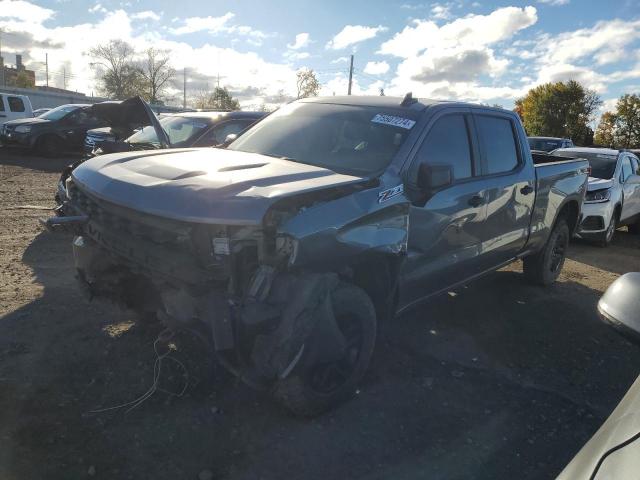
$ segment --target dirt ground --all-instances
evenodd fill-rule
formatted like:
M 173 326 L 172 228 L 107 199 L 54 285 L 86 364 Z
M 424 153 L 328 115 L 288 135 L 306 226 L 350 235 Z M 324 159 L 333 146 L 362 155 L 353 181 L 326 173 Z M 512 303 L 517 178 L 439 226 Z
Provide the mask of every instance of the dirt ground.
M 119 410 L 92 415 L 91 410 L 127 402 L 147 391 L 152 379 L 154 329 L 130 325 L 133 317 L 104 304 L 90 303 L 82 298 L 73 278 L 70 238 L 43 232 L 36 219 L 48 215 L 58 174 L 65 162 L 0 152 L 0 195 L 3 213 L 0 226 L 0 476 L 3 480 L 106 478 L 196 479 L 206 469 L 217 479 L 341 478 L 394 479 L 553 479 L 612 410 L 640 371 L 640 351 L 597 320 L 595 306 L 602 291 L 621 273 L 640 270 L 640 238 L 621 230 L 608 250 L 578 242 L 573 244 L 560 282 L 547 290 L 527 285 L 518 264 L 423 305 L 382 326 L 371 370 L 353 401 L 315 420 L 299 420 L 289 416 L 266 396 L 234 382 L 210 396 L 185 395 L 179 398 L 159 393 L 129 413 Z

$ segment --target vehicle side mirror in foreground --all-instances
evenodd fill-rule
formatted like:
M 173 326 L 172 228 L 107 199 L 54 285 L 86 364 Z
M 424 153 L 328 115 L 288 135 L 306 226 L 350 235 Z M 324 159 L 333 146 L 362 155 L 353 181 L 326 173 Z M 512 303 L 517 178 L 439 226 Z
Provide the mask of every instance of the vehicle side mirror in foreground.
M 423 163 L 419 165 L 417 180 L 417 185 L 420 190 L 428 194 L 433 194 L 435 191 L 451 184 L 453 179 L 452 169 L 450 165 L 430 165 Z
M 617 279 L 610 285 L 601 298 L 598 303 L 598 311 L 601 317 L 605 322 L 609 323 L 628 339 L 636 343 L 640 344 L 640 272 L 631 272 L 623 275 Z
M 220 147 L 225 148 L 238 138 L 238 135 L 236 134 L 228 134 L 225 138 L 224 142 L 220 145 Z

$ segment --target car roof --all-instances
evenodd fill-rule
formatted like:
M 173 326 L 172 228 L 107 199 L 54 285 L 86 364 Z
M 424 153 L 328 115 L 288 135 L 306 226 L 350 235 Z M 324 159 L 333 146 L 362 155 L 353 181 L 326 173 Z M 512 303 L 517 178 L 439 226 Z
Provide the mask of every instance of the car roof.
M 193 111 L 189 112 L 168 113 L 163 115 L 170 116 L 175 116 L 191 118 L 204 118 L 215 119 L 223 116 L 227 118 L 260 118 L 268 114 L 265 112 L 243 111 Z
M 555 151 L 563 152 L 586 153 L 590 153 L 606 155 L 616 156 L 621 152 L 617 149 L 605 148 L 583 147 L 572 147 L 570 148 L 564 148 L 558 149 Z

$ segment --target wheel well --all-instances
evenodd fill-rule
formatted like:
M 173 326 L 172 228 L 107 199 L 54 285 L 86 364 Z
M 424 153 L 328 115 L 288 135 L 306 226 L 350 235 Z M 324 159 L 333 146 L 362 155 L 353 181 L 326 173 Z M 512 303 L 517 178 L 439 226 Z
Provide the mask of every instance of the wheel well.
M 388 318 L 392 318 L 397 307 L 399 298 L 398 291 L 398 277 L 402 261 L 402 257 L 387 256 L 381 255 L 370 257 L 364 261 L 356 264 L 351 267 L 352 273 L 351 280 L 353 284 L 363 289 L 369 296 L 375 307 L 378 319 Z
M 578 226 L 579 212 L 579 207 L 577 201 L 569 201 L 562 207 L 556 219 L 564 218 L 568 225 L 572 236 Z

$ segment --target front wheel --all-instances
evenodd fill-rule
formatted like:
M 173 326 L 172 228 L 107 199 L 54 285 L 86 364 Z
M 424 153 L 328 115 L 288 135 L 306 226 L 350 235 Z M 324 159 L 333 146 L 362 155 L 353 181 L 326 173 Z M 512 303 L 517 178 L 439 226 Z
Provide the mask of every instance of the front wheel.
M 546 286 L 555 282 L 561 271 L 565 261 L 567 248 L 569 244 L 570 232 L 568 225 L 564 219 L 559 219 L 556 223 L 543 249 L 539 253 L 523 258 L 523 271 L 526 278 L 531 282 L 540 285 Z
M 305 349 L 296 367 L 287 377 L 279 381 L 274 392 L 275 398 L 296 416 L 310 417 L 318 415 L 338 405 L 353 395 L 359 382 L 363 377 L 369 365 L 374 349 L 376 334 L 376 315 L 374 306 L 368 295 L 360 288 L 342 281 L 331 294 L 331 299 L 336 325 L 344 339 L 344 349 L 339 359 L 328 362 L 310 362 L 308 356 L 312 348 Z M 311 347 L 314 337 L 313 332 L 304 347 Z
M 51 158 L 52 157 L 56 157 L 62 153 L 63 147 L 63 143 L 61 139 L 54 135 L 47 135 L 38 140 L 36 146 L 36 151 L 39 155 Z
M 617 213 L 614 212 L 611 218 L 607 229 L 602 236 L 598 243 L 602 247 L 608 247 L 612 243 L 617 226 L 618 221 L 617 220 Z

